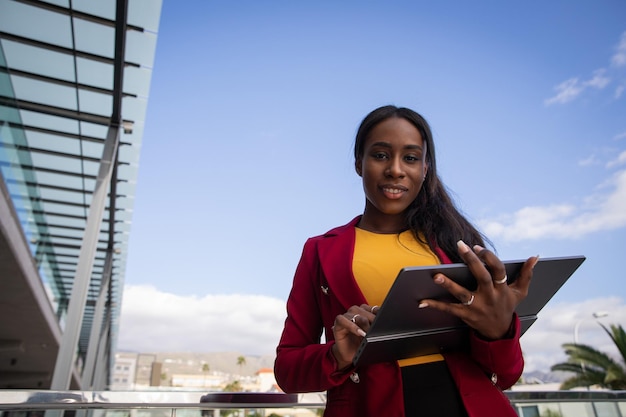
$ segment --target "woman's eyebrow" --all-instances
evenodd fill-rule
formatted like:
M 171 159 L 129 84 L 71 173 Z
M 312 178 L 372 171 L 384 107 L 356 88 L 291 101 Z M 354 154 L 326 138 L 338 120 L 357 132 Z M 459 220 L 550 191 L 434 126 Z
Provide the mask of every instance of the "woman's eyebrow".
M 391 143 L 387 142 L 379 141 L 380 142 L 376 142 L 371 145 L 373 147 L 382 147 L 391 149 L 392 147 Z M 411 144 L 404 146 L 403 150 L 404 149 L 410 149 L 423 150 L 423 146 L 412 144 Z

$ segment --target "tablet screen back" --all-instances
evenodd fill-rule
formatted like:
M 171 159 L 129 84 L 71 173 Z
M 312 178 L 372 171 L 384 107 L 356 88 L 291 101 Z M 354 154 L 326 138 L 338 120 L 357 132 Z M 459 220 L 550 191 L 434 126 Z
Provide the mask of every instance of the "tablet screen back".
M 433 282 L 433 276 L 440 272 L 472 291 L 476 289 L 476 281 L 465 264 L 446 264 L 426 267 L 407 267 L 400 271 L 367 334 L 364 338 L 354 360 L 354 365 L 395 360 L 424 355 L 462 349 L 468 340 L 469 327 L 459 319 L 449 314 L 430 308 L 417 308 L 421 299 L 436 299 L 452 302 L 459 302 L 443 288 Z M 528 296 L 520 304 L 516 310 L 522 325 L 522 333 L 527 330 L 536 319 L 539 312 L 581 264 L 585 258 L 581 256 L 572 257 L 550 258 L 540 259 L 534 269 Z M 524 261 L 505 261 L 506 269 L 510 284 L 515 280 Z

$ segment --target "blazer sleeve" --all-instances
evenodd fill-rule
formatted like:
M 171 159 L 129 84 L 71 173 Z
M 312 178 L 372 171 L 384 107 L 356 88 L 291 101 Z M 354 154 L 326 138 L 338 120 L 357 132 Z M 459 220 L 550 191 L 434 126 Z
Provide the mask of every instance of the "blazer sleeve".
M 504 390 L 509 388 L 517 382 L 523 371 L 524 366 L 524 362 L 520 344 L 520 320 L 515 312 L 509 332 L 509 337 L 493 341 L 488 341 L 481 338 L 474 332 L 471 333 L 470 340 L 470 352 L 471 356 L 481 369 L 490 376 L 493 383 Z
M 305 392 L 320 392 L 341 384 L 351 375 L 349 370 L 337 371 L 335 359 L 331 351 L 333 341 L 324 344 L 320 343 L 323 327 L 321 304 L 321 290 L 320 266 L 314 239 L 309 239 L 305 245 L 302 256 L 296 270 L 292 288 L 287 303 L 287 316 L 281 338 L 277 348 L 277 353 L 274 366 L 275 376 L 278 384 L 284 392 L 290 393 Z

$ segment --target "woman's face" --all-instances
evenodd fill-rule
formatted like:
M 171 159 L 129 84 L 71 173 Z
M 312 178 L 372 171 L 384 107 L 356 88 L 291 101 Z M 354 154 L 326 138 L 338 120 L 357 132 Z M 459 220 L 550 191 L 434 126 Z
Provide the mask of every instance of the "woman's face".
M 381 122 L 372 129 L 365 141 L 363 155 L 356 162 L 356 171 L 362 178 L 366 201 L 366 207 L 360 226 L 368 230 L 384 233 L 395 233 L 406 228 L 404 213 L 420 192 L 427 171 L 426 158 L 426 146 L 418 129 L 410 122 L 402 118 L 392 117 Z

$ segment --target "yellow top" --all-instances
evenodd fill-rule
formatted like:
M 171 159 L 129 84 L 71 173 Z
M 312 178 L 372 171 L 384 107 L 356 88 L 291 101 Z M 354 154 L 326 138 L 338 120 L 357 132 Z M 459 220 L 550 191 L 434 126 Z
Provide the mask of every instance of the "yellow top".
M 379 234 L 356 228 L 356 237 L 352 268 L 356 280 L 369 305 L 381 305 L 399 272 L 404 266 L 426 266 L 440 264 L 439 260 L 427 245 L 416 240 L 410 230 L 397 234 Z M 405 366 L 444 360 L 441 354 L 433 354 L 398 361 L 400 366 Z

